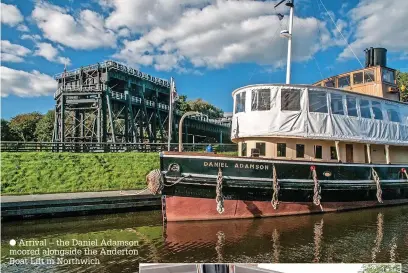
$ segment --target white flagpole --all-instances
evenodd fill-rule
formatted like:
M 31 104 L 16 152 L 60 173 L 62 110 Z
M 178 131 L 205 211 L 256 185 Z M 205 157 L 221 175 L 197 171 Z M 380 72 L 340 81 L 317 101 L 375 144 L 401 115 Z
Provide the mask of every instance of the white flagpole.
M 286 4 L 290 7 L 289 30 L 288 46 L 287 65 L 287 69 L 286 80 L 286 84 L 290 84 L 291 78 L 291 64 L 292 38 L 293 19 L 294 8 L 293 1 L 289 3 Z
M 168 131 L 168 151 L 170 151 L 171 147 L 170 148 L 171 143 L 172 133 L 172 128 L 173 110 L 173 100 L 174 84 L 174 80 L 171 76 L 170 83 L 170 90 L 169 109 L 169 115 L 168 122 L 169 120 Z

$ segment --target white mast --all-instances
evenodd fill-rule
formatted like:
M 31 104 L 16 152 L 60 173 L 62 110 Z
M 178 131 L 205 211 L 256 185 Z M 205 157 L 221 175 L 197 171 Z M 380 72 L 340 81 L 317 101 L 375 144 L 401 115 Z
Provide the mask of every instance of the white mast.
M 279 34 L 283 37 L 288 38 L 288 46 L 287 65 L 286 84 L 290 84 L 291 74 L 291 57 L 292 39 L 293 19 L 294 7 L 294 3 L 293 5 L 294 0 L 288 0 L 287 4 L 285 5 L 290 7 L 289 30 L 282 30 Z M 282 0 L 277 5 L 276 3 L 275 8 L 279 6 L 281 4 L 287 0 Z
M 288 46 L 287 65 L 286 84 L 290 84 L 291 76 L 291 55 L 292 41 L 292 37 L 293 19 L 293 15 L 294 9 L 293 0 L 291 1 L 293 2 L 288 2 L 286 5 L 290 7 L 289 29 Z

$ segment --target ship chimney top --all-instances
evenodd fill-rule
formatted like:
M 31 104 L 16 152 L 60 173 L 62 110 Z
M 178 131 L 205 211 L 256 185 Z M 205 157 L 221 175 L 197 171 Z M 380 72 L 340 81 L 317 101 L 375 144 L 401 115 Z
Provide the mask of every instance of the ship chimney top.
M 386 67 L 386 61 L 387 49 L 383 48 L 375 48 L 371 47 L 369 48 L 364 50 L 365 52 L 365 66 L 367 67 L 378 66 Z

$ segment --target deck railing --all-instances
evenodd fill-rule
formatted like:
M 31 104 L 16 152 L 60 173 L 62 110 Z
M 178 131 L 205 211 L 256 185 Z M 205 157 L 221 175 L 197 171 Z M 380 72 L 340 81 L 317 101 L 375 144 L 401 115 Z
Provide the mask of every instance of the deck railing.
M 138 152 L 152 152 L 167 151 L 167 143 L 108 143 L 86 142 L 62 142 L 27 142 L 3 141 L 0 144 L 1 152 L 80 152 Z M 229 144 L 211 143 L 215 151 L 220 152 L 237 152 L 238 146 L 235 144 Z M 204 151 L 209 143 L 183 143 L 183 151 Z M 178 147 L 178 143 L 171 143 L 171 151 L 176 151 Z

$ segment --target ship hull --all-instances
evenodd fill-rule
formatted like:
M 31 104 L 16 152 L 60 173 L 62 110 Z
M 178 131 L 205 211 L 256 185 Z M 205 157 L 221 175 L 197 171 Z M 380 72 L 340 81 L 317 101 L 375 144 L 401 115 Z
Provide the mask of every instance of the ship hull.
M 163 220 L 169 221 L 212 220 L 269 217 L 343 211 L 393 205 L 408 204 L 408 178 L 405 170 L 408 165 L 364 164 L 325 162 L 290 161 L 256 158 L 230 157 L 210 154 L 174 153 L 161 153 L 161 171 L 164 176 L 164 187 L 162 191 L 162 202 Z
M 308 214 L 336 212 L 378 207 L 383 206 L 408 204 L 408 199 L 384 200 L 382 204 L 377 201 L 332 202 L 322 202 L 318 207 L 311 202 L 280 202 L 277 209 L 274 209 L 270 202 L 264 201 L 224 200 L 224 212 L 220 214 L 216 209 L 216 202 L 214 199 L 173 196 L 163 196 L 162 200 L 163 204 L 163 215 L 166 221 L 171 222 L 184 221 L 207 220 L 245 219 L 252 218 L 258 218 Z

